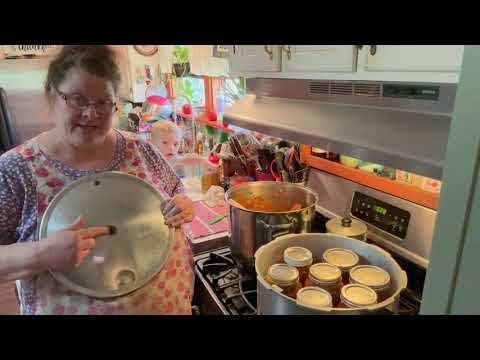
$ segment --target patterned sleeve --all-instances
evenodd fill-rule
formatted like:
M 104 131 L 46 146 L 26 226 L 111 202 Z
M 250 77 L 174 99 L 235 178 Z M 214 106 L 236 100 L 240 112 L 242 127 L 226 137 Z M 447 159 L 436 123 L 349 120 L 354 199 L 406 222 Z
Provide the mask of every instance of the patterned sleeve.
M 15 157 L 16 154 L 12 152 L 8 152 L 0 156 L 0 245 L 6 245 L 14 243 L 18 240 L 17 228 L 21 221 L 23 200 L 24 196 L 24 189 L 19 176 L 14 176 L 15 168 L 17 167 L 18 161 Z
M 176 174 L 173 168 L 163 156 L 157 148 L 151 144 L 141 139 L 140 144 L 140 150 L 145 157 L 152 171 L 157 178 L 161 180 L 164 189 L 167 194 L 172 197 L 175 195 L 185 192 L 185 189 L 180 179 Z

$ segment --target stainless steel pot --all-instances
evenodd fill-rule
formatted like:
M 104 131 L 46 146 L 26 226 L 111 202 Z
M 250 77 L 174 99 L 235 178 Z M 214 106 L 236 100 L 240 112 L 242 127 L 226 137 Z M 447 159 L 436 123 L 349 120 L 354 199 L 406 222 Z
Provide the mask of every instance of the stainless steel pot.
M 311 223 L 315 214 L 315 206 L 318 199 L 316 194 L 311 190 L 301 185 L 281 182 L 260 181 L 245 183 L 230 189 L 225 196 L 226 200 L 230 205 L 231 239 L 230 247 L 235 260 L 248 271 L 254 271 L 254 254 L 259 247 L 282 235 L 294 233 L 305 233 L 311 231 Z M 251 199 L 260 195 L 274 209 L 291 209 L 296 203 L 301 205 L 300 210 L 284 211 L 255 211 L 242 206 L 246 200 Z
M 379 247 L 351 238 L 331 234 L 311 233 L 309 234 L 293 234 L 280 237 L 258 249 L 255 255 L 255 267 L 257 275 L 257 300 L 258 314 L 267 315 L 326 315 L 331 314 L 335 315 L 346 314 L 374 314 L 388 308 L 394 312 L 398 305 L 400 293 L 407 287 L 407 275 L 389 253 Z M 282 261 L 284 250 L 291 246 L 301 246 L 310 250 L 314 258 L 314 263 L 321 262 L 323 252 L 330 248 L 345 248 L 353 251 L 359 256 L 360 264 L 369 264 L 381 267 L 390 274 L 391 282 L 391 296 L 380 303 L 366 307 L 356 309 L 334 308 L 315 309 L 298 304 L 295 300 L 281 293 L 279 289 L 271 286 L 264 278 L 270 266 L 275 263 Z

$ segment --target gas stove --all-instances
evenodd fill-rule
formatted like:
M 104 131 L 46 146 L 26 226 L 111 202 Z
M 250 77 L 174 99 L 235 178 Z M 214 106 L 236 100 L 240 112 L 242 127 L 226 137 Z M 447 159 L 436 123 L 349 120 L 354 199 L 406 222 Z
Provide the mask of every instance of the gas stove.
M 239 266 L 232 257 L 230 247 L 224 247 L 198 255 L 194 258 L 196 275 L 195 294 L 194 302 L 202 315 L 256 315 L 257 294 L 256 289 L 256 275 L 242 273 Z M 399 308 L 395 310 L 386 310 L 377 314 L 382 315 L 388 314 L 411 315 L 418 314 L 421 302 L 421 293 L 426 272 L 400 256 L 392 254 L 395 259 L 408 274 L 409 286 L 400 296 Z M 329 219 L 317 211 L 312 226 L 312 232 L 325 233 L 325 224 Z M 367 242 L 373 241 L 367 238 Z
M 252 274 L 242 274 L 238 266 L 232 257 L 230 249 L 226 247 L 202 254 L 195 257 L 195 270 L 197 277 L 194 302 L 198 303 L 201 314 L 226 315 L 256 315 L 256 277 Z
M 388 251 L 407 274 L 408 280 L 407 288 L 401 293 L 398 308 L 386 309 L 381 314 L 415 315 L 419 313 L 430 248 L 431 238 L 436 212 L 406 201 L 377 191 L 338 177 L 318 171 L 314 171 L 308 186 L 317 191 L 319 195 L 319 205 L 312 226 L 312 232 L 325 234 L 327 221 L 335 217 L 349 215 L 365 222 L 368 228 L 367 241 Z M 194 303 L 200 310 L 200 314 L 211 315 L 253 315 L 257 314 L 256 274 L 242 273 L 238 264 L 232 259 L 230 247 L 223 247 L 194 256 L 196 277 Z M 396 216 L 408 213 L 407 223 L 401 233 L 385 228 L 379 219 L 374 218 L 376 222 L 370 222 L 360 216 L 357 206 L 361 206 L 365 201 L 365 209 L 369 209 L 368 205 L 381 204 Z M 362 201 L 357 205 L 358 193 L 363 194 Z

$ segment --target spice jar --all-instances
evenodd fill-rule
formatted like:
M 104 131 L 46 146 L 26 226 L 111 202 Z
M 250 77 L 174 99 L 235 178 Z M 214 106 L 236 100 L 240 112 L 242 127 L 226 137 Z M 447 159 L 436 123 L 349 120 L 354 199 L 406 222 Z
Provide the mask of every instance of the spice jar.
M 323 260 L 327 263 L 337 266 L 341 270 L 342 274 L 342 280 L 344 284 L 347 284 L 349 280 L 349 270 L 358 264 L 359 260 L 359 256 L 352 251 L 346 249 L 338 248 L 332 248 L 327 250 L 323 254 Z
M 303 247 L 290 247 L 284 250 L 283 258 L 286 264 L 297 268 L 299 272 L 299 280 L 303 285 L 308 276 L 310 266 L 313 262 L 313 256 L 310 250 Z
M 377 303 L 377 295 L 375 291 L 368 287 L 363 285 L 357 284 L 348 284 L 343 287 L 341 291 L 339 307 L 344 308 L 358 308 L 373 305 Z
M 296 298 L 296 294 L 300 287 L 299 278 L 299 272 L 296 267 L 292 267 L 286 264 L 272 264 L 268 270 L 267 275 L 267 280 L 274 286 L 276 286 L 282 289 L 282 293 L 289 297 Z
M 297 304 L 318 309 L 321 309 L 327 307 L 332 307 L 332 298 L 331 294 L 327 291 L 321 288 L 317 287 L 304 287 L 298 291 L 297 296 Z
M 355 267 L 350 270 L 350 284 L 359 284 L 367 286 L 374 290 L 377 294 L 379 303 L 385 300 L 390 296 L 391 286 L 391 281 L 390 274 L 382 268 L 376 266 L 368 265 L 360 265 Z
M 343 286 L 341 270 L 337 267 L 333 265 L 326 263 L 318 263 L 311 266 L 309 270 L 309 274 L 305 286 L 315 286 L 323 289 L 327 291 L 331 294 L 333 306 L 337 306 L 340 301 L 340 293 Z

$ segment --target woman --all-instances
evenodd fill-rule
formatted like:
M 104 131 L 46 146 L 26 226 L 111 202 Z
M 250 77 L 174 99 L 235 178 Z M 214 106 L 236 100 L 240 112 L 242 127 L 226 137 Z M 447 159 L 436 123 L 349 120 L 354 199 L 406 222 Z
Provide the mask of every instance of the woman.
M 47 269 L 62 269 L 79 265 L 95 245 L 95 237 L 107 233 L 109 229 L 102 227 L 87 228 L 81 213 L 69 227 L 39 241 L 36 237 L 36 230 L 42 215 L 51 200 L 68 183 L 95 172 L 113 170 L 132 174 L 148 182 L 172 199 L 162 208 L 167 224 L 176 227 L 193 219 L 193 204 L 183 193 L 183 186 L 171 168 L 156 148 L 132 134 L 118 131 L 112 128 L 112 117 L 116 108 L 115 99 L 120 83 L 120 73 L 113 50 L 106 46 L 81 45 L 77 46 L 65 46 L 49 66 L 45 89 L 51 108 L 51 115 L 55 120 L 55 128 L 32 139 L 0 156 L 0 281 L 18 280 L 21 314 L 191 314 L 191 300 L 193 292 L 194 275 L 192 269 L 192 257 L 188 244 L 183 236 L 176 241 L 164 268 L 145 286 L 129 295 L 105 301 L 72 292 L 51 277 Z

